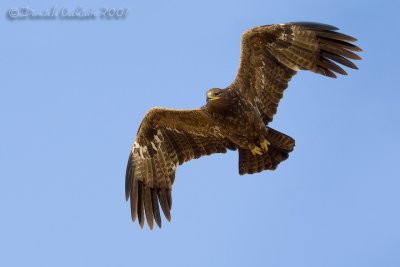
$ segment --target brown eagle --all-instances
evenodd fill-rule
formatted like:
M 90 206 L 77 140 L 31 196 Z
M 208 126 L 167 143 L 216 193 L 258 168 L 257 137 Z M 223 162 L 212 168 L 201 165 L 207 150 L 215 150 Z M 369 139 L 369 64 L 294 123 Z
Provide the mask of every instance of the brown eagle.
M 276 169 L 279 163 L 287 159 L 295 144 L 294 139 L 267 126 L 277 112 L 277 108 L 284 91 L 288 87 L 288 83 L 298 70 L 307 70 L 336 79 L 335 73 L 346 75 L 347 73 L 335 63 L 354 69 L 358 67 L 348 59 L 358 60 L 362 58 L 353 52 L 363 51 L 352 43 L 357 40 L 350 36 L 337 32 L 338 28 L 324 24 L 309 22 L 297 22 L 292 23 L 260 26 L 246 31 L 242 36 L 240 62 L 235 80 L 225 89 L 214 88 L 207 91 L 207 104 L 198 109 L 183 110 L 160 108 L 153 108 L 147 112 L 140 126 L 130 154 L 127 166 L 125 187 L 126 199 L 130 198 L 132 221 L 137 219 L 143 228 L 145 215 L 149 226 L 153 228 L 154 221 L 161 227 L 160 205 L 166 218 L 170 220 L 170 213 L 172 202 L 171 192 L 177 167 L 187 161 L 215 153 L 225 153 L 227 149 L 239 151 L 239 174 L 249 174 Z

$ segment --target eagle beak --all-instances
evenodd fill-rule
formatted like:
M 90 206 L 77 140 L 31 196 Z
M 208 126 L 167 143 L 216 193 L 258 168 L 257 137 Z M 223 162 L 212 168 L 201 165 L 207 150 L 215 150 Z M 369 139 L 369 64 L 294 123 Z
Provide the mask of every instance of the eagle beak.
M 220 98 L 221 97 L 213 96 L 211 92 L 208 92 L 207 95 L 207 101 L 211 100 L 215 100 Z

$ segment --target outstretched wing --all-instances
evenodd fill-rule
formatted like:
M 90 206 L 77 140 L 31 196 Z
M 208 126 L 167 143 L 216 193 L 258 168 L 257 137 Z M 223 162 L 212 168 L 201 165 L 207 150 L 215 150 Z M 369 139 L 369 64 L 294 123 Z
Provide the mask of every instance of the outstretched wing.
M 125 189 L 127 201 L 130 197 L 132 221 L 138 219 L 141 227 L 143 227 L 145 214 L 149 227 L 153 228 L 154 219 L 160 228 L 161 226 L 159 203 L 166 218 L 170 221 L 170 211 L 172 203 L 171 191 L 175 176 L 175 171 L 177 166 L 189 160 L 214 153 L 224 153 L 229 149 L 235 149 L 234 145 L 222 135 L 219 129 L 205 111 L 201 109 L 193 110 L 180 110 L 157 108 L 152 108 L 145 116 L 140 126 L 127 164 Z
M 256 27 L 245 32 L 242 37 L 241 48 L 241 58 L 238 72 L 235 80 L 231 86 L 237 90 L 257 107 L 260 112 L 265 123 L 270 122 L 277 111 L 278 104 L 292 76 L 296 74 L 297 70 L 309 70 L 329 77 L 336 78 L 335 72 L 344 75 L 348 74 L 335 63 L 339 63 L 350 68 L 357 69 L 356 65 L 348 59 L 357 60 L 361 59 L 354 51 L 363 51 L 349 42 L 357 41 L 353 37 L 337 32 L 338 28 L 328 25 L 309 22 L 296 22 L 298 23 L 279 24 Z

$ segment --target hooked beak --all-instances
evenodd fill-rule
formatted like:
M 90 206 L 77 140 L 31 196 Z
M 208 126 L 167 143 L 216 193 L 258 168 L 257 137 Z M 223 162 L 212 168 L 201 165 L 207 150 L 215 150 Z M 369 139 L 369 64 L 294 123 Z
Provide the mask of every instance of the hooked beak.
M 215 96 L 213 96 L 211 92 L 208 92 L 207 95 L 207 101 L 211 100 L 215 100 L 220 98 L 221 97 Z

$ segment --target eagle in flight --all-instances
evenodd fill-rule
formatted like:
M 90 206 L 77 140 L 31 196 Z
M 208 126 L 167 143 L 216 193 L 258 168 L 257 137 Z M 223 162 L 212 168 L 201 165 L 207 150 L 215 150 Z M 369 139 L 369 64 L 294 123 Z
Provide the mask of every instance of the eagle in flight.
M 161 108 L 152 108 L 146 114 L 138 130 L 127 164 L 125 190 L 127 201 L 130 197 L 131 215 L 134 222 L 137 218 L 142 228 L 146 219 L 151 230 L 155 222 L 161 227 L 160 205 L 165 216 L 169 221 L 172 202 L 171 192 L 175 177 L 175 172 L 177 167 L 187 161 L 215 153 L 224 153 L 228 150 L 239 150 L 239 174 L 249 174 L 276 169 L 279 163 L 287 159 L 295 144 L 294 139 L 268 126 L 276 113 L 278 105 L 289 82 L 298 70 L 307 70 L 336 79 L 336 73 L 344 75 L 348 74 L 337 63 L 353 69 L 358 69 L 349 59 L 358 60 L 362 59 L 354 52 L 362 52 L 360 48 L 352 44 L 356 39 L 350 36 L 337 32 L 338 28 L 324 24 L 309 22 L 296 22 L 292 23 L 268 25 L 256 27 L 244 32 L 242 36 L 239 68 L 234 81 L 225 89 L 214 88 L 206 91 L 207 103 L 198 109 L 184 110 Z

